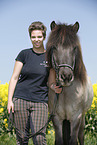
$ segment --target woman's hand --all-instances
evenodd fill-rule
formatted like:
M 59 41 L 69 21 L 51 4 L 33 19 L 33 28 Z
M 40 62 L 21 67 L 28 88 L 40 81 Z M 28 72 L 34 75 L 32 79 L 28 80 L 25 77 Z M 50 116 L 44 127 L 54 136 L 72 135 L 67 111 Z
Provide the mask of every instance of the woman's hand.
M 9 114 L 11 109 L 12 109 L 12 113 L 14 113 L 14 105 L 12 101 L 8 102 L 7 108 Z
M 54 69 L 53 68 L 51 69 L 50 70 L 48 82 L 48 86 L 54 91 L 56 92 L 54 93 L 61 93 L 62 92 L 62 88 L 59 87 L 61 86 L 57 86 L 56 83 L 56 73 Z
M 58 86 L 54 85 L 55 90 L 55 94 L 56 93 L 60 94 L 62 91 L 62 86 L 60 89 L 60 86 Z
M 55 83 L 52 83 L 50 86 L 50 88 L 54 91 L 56 91 L 54 92 L 60 94 L 62 91 L 62 86 L 61 89 L 59 85 L 58 87 Z

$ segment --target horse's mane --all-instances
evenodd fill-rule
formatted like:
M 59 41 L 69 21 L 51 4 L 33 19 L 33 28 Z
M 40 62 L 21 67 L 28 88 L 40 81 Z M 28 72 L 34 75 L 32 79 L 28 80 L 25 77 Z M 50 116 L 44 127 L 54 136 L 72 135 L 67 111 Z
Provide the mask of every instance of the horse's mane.
M 48 64 L 52 69 L 52 61 L 51 63 L 52 59 L 51 60 L 52 53 L 52 49 L 54 48 L 58 48 L 56 47 L 60 45 L 64 48 L 69 47 L 67 46 L 77 47 L 77 50 L 75 58 L 75 63 L 74 74 L 75 78 L 79 79 L 82 83 L 85 83 L 86 81 L 86 70 L 85 66 L 83 62 L 81 47 L 80 42 L 78 36 L 75 31 L 73 31 L 72 25 L 62 24 L 58 24 L 51 32 L 48 39 L 46 47 L 47 51 L 46 49 L 46 58 L 48 62 Z

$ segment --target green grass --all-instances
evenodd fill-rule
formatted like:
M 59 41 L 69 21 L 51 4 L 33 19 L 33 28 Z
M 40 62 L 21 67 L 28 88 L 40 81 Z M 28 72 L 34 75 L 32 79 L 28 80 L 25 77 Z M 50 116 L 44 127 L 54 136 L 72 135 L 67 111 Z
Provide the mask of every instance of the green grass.
M 9 134 L 4 134 L 6 135 L 1 135 L 0 138 L 0 145 L 16 145 L 16 138 L 14 134 L 14 136 Z M 85 135 L 85 145 L 97 145 L 97 138 L 93 136 L 90 135 L 90 134 L 86 134 L 88 135 Z M 49 135 L 51 134 L 47 135 L 46 134 L 47 141 L 47 145 L 54 145 L 54 135 L 53 134 Z M 29 140 L 29 145 L 33 145 L 32 139 Z
M 8 134 L 4 134 L 6 135 L 1 135 L 0 138 L 0 145 L 16 145 L 16 140 L 15 136 Z
M 87 136 L 86 134 L 84 138 L 85 142 L 85 145 L 97 145 L 97 137 L 93 136 L 89 134 L 87 134 Z

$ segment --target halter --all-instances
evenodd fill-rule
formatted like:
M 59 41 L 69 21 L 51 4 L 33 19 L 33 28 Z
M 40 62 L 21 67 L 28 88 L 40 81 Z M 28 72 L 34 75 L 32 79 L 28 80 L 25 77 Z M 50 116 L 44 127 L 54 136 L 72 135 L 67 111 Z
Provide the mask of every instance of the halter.
M 65 67 L 69 68 L 73 73 L 71 82 L 72 81 L 74 80 L 74 72 L 75 62 L 75 58 L 74 56 L 73 66 L 71 66 L 68 64 L 62 64 L 58 65 L 55 60 L 54 57 L 53 52 L 52 55 L 52 62 L 54 66 L 56 74 L 57 85 L 58 83 L 59 85 L 59 72 L 61 67 L 67 68 Z

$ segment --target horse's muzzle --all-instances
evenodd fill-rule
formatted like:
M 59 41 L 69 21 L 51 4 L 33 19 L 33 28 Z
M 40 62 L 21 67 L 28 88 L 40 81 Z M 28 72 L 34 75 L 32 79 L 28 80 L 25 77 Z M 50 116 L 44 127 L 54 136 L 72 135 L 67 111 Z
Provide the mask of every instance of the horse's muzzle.
M 70 73 L 66 72 L 62 72 L 64 73 L 59 72 L 59 81 L 62 86 L 70 86 L 71 84 L 74 80 L 74 76 L 73 71 L 68 72 Z

